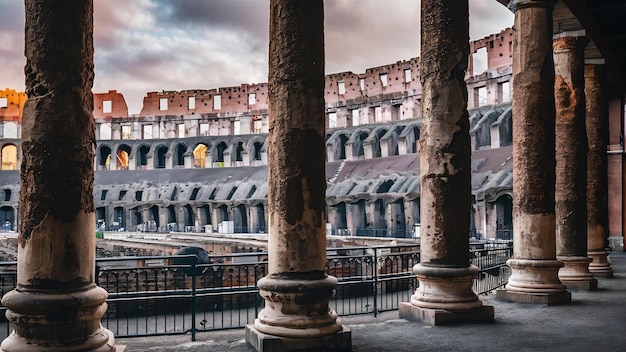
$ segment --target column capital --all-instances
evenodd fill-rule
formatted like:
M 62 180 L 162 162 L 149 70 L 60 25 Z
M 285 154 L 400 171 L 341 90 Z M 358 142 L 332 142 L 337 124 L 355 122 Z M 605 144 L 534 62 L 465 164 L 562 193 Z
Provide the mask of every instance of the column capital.
M 516 12 L 518 9 L 534 7 L 544 7 L 548 8 L 553 9 L 558 0 L 511 0 L 508 5 L 508 7 L 512 12 Z

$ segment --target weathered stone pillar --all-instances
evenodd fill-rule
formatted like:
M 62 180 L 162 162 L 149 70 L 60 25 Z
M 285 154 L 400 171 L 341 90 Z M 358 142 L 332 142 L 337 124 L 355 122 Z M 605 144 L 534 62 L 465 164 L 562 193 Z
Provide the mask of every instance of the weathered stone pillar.
M 584 75 L 585 83 L 586 109 L 586 127 L 588 143 L 587 166 L 587 236 L 588 256 L 593 260 L 589 265 L 589 270 L 595 277 L 613 277 L 613 270 L 608 260 L 608 254 L 605 249 L 605 245 L 608 234 L 608 202 L 607 198 L 608 190 L 607 162 L 608 124 L 608 104 L 606 94 L 604 90 L 604 65 L 590 63 L 585 65 L 585 71 Z
M 400 303 L 400 317 L 433 325 L 462 321 L 494 321 L 493 306 L 484 306 L 472 289 L 473 279 L 480 269 L 469 264 L 469 239 L 471 196 L 471 155 L 469 115 L 467 109 L 467 91 L 464 79 L 469 52 L 469 26 L 468 1 L 456 1 L 452 7 L 447 0 L 422 0 L 421 50 L 420 73 L 422 88 L 422 127 L 420 139 L 421 222 L 421 261 L 413 269 L 419 280 L 419 286 L 409 303 Z
M 328 304 L 337 283 L 336 278 L 326 275 L 325 196 L 326 182 L 325 171 L 324 54 L 323 15 L 323 0 L 270 0 L 270 30 L 268 91 L 270 128 L 268 140 L 270 152 L 268 186 L 269 229 L 268 234 L 268 275 L 257 282 L 260 294 L 265 300 L 265 308 L 260 311 L 254 325 L 246 326 L 246 340 L 259 351 L 326 350 L 351 351 L 351 334 Z
M 571 295 L 559 280 L 558 271 L 563 264 L 556 260 L 555 211 L 554 203 L 555 183 L 555 122 L 554 71 L 552 45 L 552 12 L 555 1 L 514 0 L 510 5 L 515 12 L 513 51 L 513 99 L 512 103 L 513 119 L 513 186 L 514 198 L 513 211 L 514 257 L 508 261 L 512 274 L 505 289 L 497 292 L 497 298 L 518 302 L 549 304 L 565 303 L 571 301 Z
M 3 297 L 2 304 L 8 308 L 6 315 L 15 330 L 0 344 L 1 351 L 115 351 L 113 333 L 102 327 L 100 319 L 107 309 L 105 290 L 96 286 L 94 281 L 95 249 L 95 216 L 93 199 L 95 130 L 93 111 L 93 1 L 73 0 L 54 1 L 40 0 L 27 0 L 25 4 L 25 16 L 26 91 L 29 98 L 24 107 L 22 145 L 24 158 L 21 169 L 20 208 L 20 228 L 18 254 L 17 287 Z
M 587 139 L 585 125 L 584 64 L 584 49 L 588 42 L 584 32 L 573 32 L 556 34 L 553 44 L 555 75 L 554 89 L 556 110 L 556 178 L 555 201 L 557 250 L 557 259 L 563 262 L 564 266 L 559 271 L 559 280 L 568 287 L 589 290 L 597 288 L 597 281 L 589 271 L 591 259 L 587 257 L 587 204 L 586 200 L 587 164 Z

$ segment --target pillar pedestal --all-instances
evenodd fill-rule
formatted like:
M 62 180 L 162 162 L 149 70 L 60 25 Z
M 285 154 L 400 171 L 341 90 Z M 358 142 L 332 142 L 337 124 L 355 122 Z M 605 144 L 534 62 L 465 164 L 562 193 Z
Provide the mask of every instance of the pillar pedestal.
M 589 251 L 587 256 L 593 260 L 589 265 L 589 270 L 593 275 L 595 277 L 613 278 L 613 270 L 610 264 L 608 256 L 608 252 L 604 251 Z
M 492 306 L 484 306 L 472 289 L 473 279 L 480 270 L 475 266 L 464 268 L 452 268 L 428 266 L 419 263 L 414 269 L 420 284 L 414 295 L 412 295 L 410 302 L 402 302 L 399 306 L 399 316 L 403 319 L 422 322 L 431 325 L 441 325 L 460 322 L 494 322 L 494 311 Z
M 506 289 L 498 290 L 496 294 L 496 298 L 513 302 L 552 305 L 563 304 L 571 302 L 571 293 L 566 290 L 566 286 L 561 283 L 558 276 L 558 272 L 559 268 L 563 267 L 563 263 L 557 260 L 510 259 L 509 259 L 506 264 L 512 268 L 512 274 L 506 286 Z
M 564 266 L 559 271 L 558 275 L 561 282 L 563 284 L 569 289 L 593 290 L 597 289 L 598 282 L 589 271 L 588 267 L 592 259 L 586 257 L 564 256 L 557 256 L 557 259 L 563 262 Z
M 351 351 L 351 332 L 348 327 L 342 326 L 341 321 L 333 310 L 327 307 L 333 290 L 337 284 L 337 280 L 331 276 L 312 278 L 303 273 L 288 278 L 275 275 L 262 278 L 258 283 L 260 294 L 265 300 L 265 308 L 259 312 L 258 316 L 254 323 L 246 326 L 246 341 L 252 345 L 257 351 L 289 351 L 312 350 L 345 351 Z
M 106 291 L 99 287 L 95 286 L 85 291 L 78 291 L 66 293 L 55 293 L 25 292 L 14 290 L 6 294 L 2 300 L 3 305 L 10 309 L 6 313 L 7 319 L 13 324 L 14 330 L 0 345 L 0 351 L 4 352 L 13 351 L 74 351 L 113 352 L 117 350 L 112 332 L 102 327 L 100 317 L 106 312 L 107 306 L 105 302 L 107 295 Z

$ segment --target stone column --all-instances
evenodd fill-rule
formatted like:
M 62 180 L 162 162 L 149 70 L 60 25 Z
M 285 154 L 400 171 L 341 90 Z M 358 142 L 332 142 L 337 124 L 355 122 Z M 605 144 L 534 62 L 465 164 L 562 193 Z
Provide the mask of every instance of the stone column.
M 246 340 L 259 351 L 332 350 L 351 351 L 351 334 L 328 304 L 337 283 L 336 278 L 326 275 L 325 196 L 326 182 L 325 171 L 324 54 L 323 18 L 323 0 L 270 0 L 270 29 L 268 90 L 270 126 L 268 139 L 270 154 L 269 160 L 268 195 L 269 226 L 268 237 L 268 275 L 258 282 L 260 294 L 265 300 L 265 308 L 260 311 L 254 325 L 246 326 Z
M 561 33 L 555 36 L 553 43 L 555 78 L 554 88 L 556 112 L 556 178 L 555 201 L 557 250 L 557 259 L 563 262 L 564 266 L 559 271 L 559 280 L 568 287 L 589 290 L 597 288 L 597 281 L 589 271 L 591 259 L 587 257 L 587 210 L 586 206 L 587 140 L 585 125 L 584 64 L 584 49 L 588 42 L 584 32 Z
M 468 1 L 456 1 L 452 7 L 447 0 L 421 0 L 421 50 L 420 73 L 422 89 L 422 127 L 420 139 L 421 223 L 421 261 L 413 269 L 419 280 L 419 286 L 409 303 L 400 303 L 400 317 L 433 325 L 462 321 L 494 321 L 493 306 L 484 306 L 472 289 L 474 276 L 480 271 L 477 267 L 469 264 L 469 239 L 471 196 L 471 155 L 469 115 L 467 109 L 467 89 L 464 79 L 469 53 L 469 26 Z
M 607 198 L 608 190 L 607 161 L 608 102 L 604 88 L 604 65 L 590 63 L 585 65 L 585 71 L 584 75 L 585 83 L 586 109 L 586 127 L 588 143 L 587 166 L 587 255 L 593 260 L 589 265 L 589 270 L 595 277 L 613 277 L 613 270 L 608 260 L 608 254 L 605 249 L 605 244 L 608 233 L 608 202 Z
M 512 102 L 513 124 L 513 188 L 514 196 L 513 211 L 514 257 L 508 261 L 512 274 L 505 289 L 497 292 L 497 298 L 524 303 L 553 304 L 571 302 L 571 295 L 558 278 L 558 271 L 563 264 L 556 260 L 555 209 L 554 203 L 555 183 L 555 122 L 554 71 L 552 45 L 552 10 L 556 1 L 514 0 L 510 4 L 515 13 L 513 52 L 513 98 Z
M 102 327 L 100 319 L 107 309 L 105 301 L 108 292 L 94 284 L 95 248 L 95 215 L 93 198 L 95 130 L 92 89 L 93 79 L 93 2 L 80 0 L 49 1 L 45 0 L 30 0 L 25 2 L 25 20 L 26 90 L 28 99 L 24 107 L 22 145 L 24 158 L 21 169 L 20 212 L 21 219 L 18 244 L 17 288 L 3 296 L 2 304 L 8 308 L 6 315 L 15 330 L 0 344 L 1 351 L 115 351 L 113 333 Z

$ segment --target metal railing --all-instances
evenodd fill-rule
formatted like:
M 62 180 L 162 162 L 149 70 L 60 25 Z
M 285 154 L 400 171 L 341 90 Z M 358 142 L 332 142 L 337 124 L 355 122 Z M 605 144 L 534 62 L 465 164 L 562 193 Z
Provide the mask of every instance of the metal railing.
M 260 298 L 256 282 L 267 274 L 267 253 L 256 252 L 225 255 L 210 255 L 211 263 L 200 264 L 194 255 L 169 256 L 97 258 L 97 284 L 109 292 L 107 313 L 102 317 L 102 324 L 119 337 L 130 337 L 181 334 L 190 333 L 193 341 L 197 332 L 203 331 L 239 328 L 253 322 L 264 305 L 264 300 Z M 419 262 L 419 245 L 400 245 L 383 247 L 328 248 L 326 272 L 337 278 L 338 284 L 329 306 L 341 316 L 364 314 L 376 315 L 380 312 L 398 309 L 399 302 L 408 302 L 419 284 L 411 269 Z M 474 281 L 474 291 L 479 295 L 506 284 L 510 273 L 505 261 L 513 254 L 510 246 L 494 245 L 488 249 L 470 250 L 470 262 L 482 269 Z M 0 263 L 0 293 L 5 294 L 16 286 L 16 262 Z M 0 323 L 0 340 L 9 335 L 10 327 L 4 318 Z M 7 310 L 0 306 L 1 313 Z

